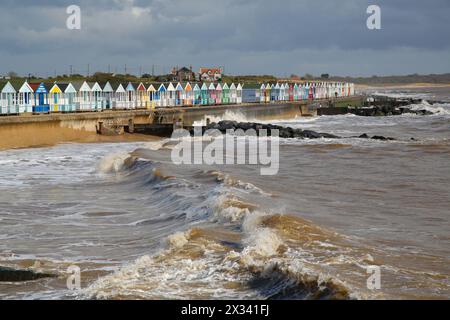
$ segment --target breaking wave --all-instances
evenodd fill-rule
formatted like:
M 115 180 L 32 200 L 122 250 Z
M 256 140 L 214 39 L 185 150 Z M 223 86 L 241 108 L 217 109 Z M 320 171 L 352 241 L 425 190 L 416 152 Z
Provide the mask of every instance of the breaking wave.
M 218 123 L 218 122 L 228 120 L 226 121 L 248 122 L 254 122 L 258 121 L 257 119 L 246 116 L 245 114 L 239 111 L 233 111 L 227 110 L 224 114 L 220 116 L 212 115 L 205 115 L 203 119 L 199 121 L 195 121 L 193 125 L 196 126 L 206 126 L 207 120 L 208 118 L 213 124 L 213 122 Z
M 281 299 L 358 299 L 362 294 L 355 291 L 350 284 L 334 276 L 335 272 L 328 270 L 322 270 L 324 254 L 335 251 L 335 255 L 340 255 L 346 263 L 355 259 L 352 252 L 342 252 L 335 248 L 346 248 L 338 243 L 333 244 L 333 240 L 341 240 L 337 235 L 298 218 L 269 211 L 245 199 L 244 194 L 250 191 L 257 196 L 269 196 L 263 190 L 251 184 L 234 179 L 222 172 L 214 171 L 193 176 L 192 185 L 196 184 L 195 177 L 210 176 L 213 184 L 206 187 L 209 191 L 203 198 L 202 203 L 194 205 L 191 209 L 207 208 L 204 214 L 200 214 L 201 219 L 187 220 L 187 231 L 180 230 L 166 237 L 165 246 L 156 253 L 143 256 L 108 275 L 101 277 L 80 293 L 79 298 L 100 299 Z M 143 167 L 136 170 L 128 164 L 132 160 L 124 155 L 117 155 L 103 159 L 100 166 L 104 172 L 112 173 L 128 170 L 134 173 L 131 178 L 136 179 Z M 168 185 L 160 185 L 167 177 L 152 165 L 151 175 L 159 178 L 157 183 L 164 189 Z M 178 181 L 180 177 L 173 176 L 169 178 Z M 156 181 L 151 181 L 148 187 L 152 187 Z M 357 268 L 362 275 L 365 270 Z M 209 181 L 201 180 L 207 186 Z M 186 206 L 184 210 L 191 210 Z

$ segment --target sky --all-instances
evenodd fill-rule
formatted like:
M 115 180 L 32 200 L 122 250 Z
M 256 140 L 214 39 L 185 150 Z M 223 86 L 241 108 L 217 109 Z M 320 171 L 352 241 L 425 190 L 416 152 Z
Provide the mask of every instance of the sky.
M 226 74 L 272 74 L 281 76 L 328 73 L 332 75 L 353 76 L 424 74 L 450 72 L 450 0 L 338 0 L 115 0 L 37 0 L 0 0 L 0 75 L 13 71 L 23 75 L 33 74 L 44 76 L 69 73 L 71 65 L 74 73 L 86 74 L 100 71 L 138 73 L 168 73 L 174 66 L 210 67 L 219 66 L 224 68 Z M 69 5 L 78 5 L 81 10 L 81 30 L 69 30 L 65 24 L 69 16 L 66 11 Z M 378 5 L 381 10 L 381 30 L 368 30 L 366 23 L 369 16 L 367 9 L 369 5 Z

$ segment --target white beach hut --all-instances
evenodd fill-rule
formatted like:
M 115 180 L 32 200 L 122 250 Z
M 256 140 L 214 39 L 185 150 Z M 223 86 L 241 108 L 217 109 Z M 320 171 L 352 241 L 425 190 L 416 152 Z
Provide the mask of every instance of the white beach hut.
M 16 102 L 17 94 L 16 90 L 9 81 L 4 85 L 4 86 L 1 91 L 1 100 L 0 98 L 1 112 L 2 114 L 15 113 L 17 113 Z
M 91 106 L 92 110 L 99 111 L 101 111 L 103 108 L 103 91 L 101 87 L 97 81 L 92 87 L 91 89 L 92 95 L 92 102 Z
M 129 82 L 126 88 L 126 108 L 129 109 L 135 109 L 136 107 L 136 90 L 132 83 L 130 82 Z
M 30 85 L 26 82 L 20 87 L 18 97 L 19 113 L 30 113 L 32 112 L 33 102 L 33 94 L 34 92 Z
M 85 80 L 78 91 L 78 97 L 79 107 L 81 111 L 88 111 L 92 110 L 91 101 L 91 89 L 89 85 Z
M 236 103 L 239 104 L 241 104 L 243 100 L 243 85 L 242 85 L 239 83 L 236 90 L 237 92 L 237 99 Z
M 176 90 L 173 84 L 170 82 L 167 88 L 168 102 L 167 100 L 168 106 L 175 106 L 176 102 Z
M 115 97 L 114 101 L 113 108 L 118 109 L 126 109 L 127 105 L 127 93 L 124 87 L 121 83 L 119 83 L 115 91 Z
M 235 84 L 233 82 L 230 87 L 230 101 L 232 104 L 236 104 L 237 102 L 237 88 Z
M 62 105 L 63 103 L 62 110 L 64 112 L 72 112 L 76 110 L 76 100 L 77 92 L 75 88 L 72 84 L 73 83 L 68 83 L 65 88 L 64 91 Z
M 104 86 L 102 90 L 103 100 L 103 109 L 111 109 L 113 104 L 114 92 L 114 90 L 109 81 L 104 85 Z

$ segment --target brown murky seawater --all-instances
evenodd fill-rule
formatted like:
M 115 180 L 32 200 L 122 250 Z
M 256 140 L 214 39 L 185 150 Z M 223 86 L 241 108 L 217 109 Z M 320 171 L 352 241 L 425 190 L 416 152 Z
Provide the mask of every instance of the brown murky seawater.
M 450 232 L 449 228 L 450 188 L 450 104 L 431 105 L 424 104 L 416 107 L 436 111 L 432 117 L 408 116 L 377 118 L 346 116 L 280 119 L 272 122 L 349 137 L 364 133 L 394 137 L 398 140 L 388 142 L 347 138 L 340 140 L 282 140 L 280 148 L 280 170 L 275 177 L 260 176 L 258 166 L 175 166 L 170 160 L 172 142 L 166 141 L 79 144 L 75 143 L 36 149 L 7 150 L 0 152 L 0 265 L 53 273 L 59 277 L 21 283 L 0 283 L 0 298 L 157 299 L 450 299 Z M 82 290 L 73 292 L 66 288 L 67 268 L 73 265 L 80 267 Z M 369 272 L 377 267 L 380 271 L 382 288 L 373 290 L 368 284 Z M 221 116 L 228 119 L 270 121 L 238 112 L 232 112 Z M 450 97 L 448 93 L 436 90 L 424 94 Z

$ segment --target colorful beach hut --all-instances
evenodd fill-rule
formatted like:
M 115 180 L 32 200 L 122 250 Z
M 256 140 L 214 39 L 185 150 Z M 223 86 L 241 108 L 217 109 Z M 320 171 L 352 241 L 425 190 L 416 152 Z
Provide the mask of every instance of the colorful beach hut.
M 227 83 L 225 83 L 222 89 L 222 103 L 227 104 L 231 103 L 230 102 L 230 89 Z
M 48 90 L 44 83 L 40 83 L 36 88 L 34 91 L 35 91 L 35 96 L 34 94 L 35 101 L 33 109 L 34 114 L 35 113 L 48 113 L 50 110 L 49 102 L 48 97 Z
M 204 82 L 201 88 L 201 104 L 204 105 L 208 105 L 209 103 L 209 91 L 207 86 Z
M 190 83 L 188 82 L 187 82 L 184 88 L 183 95 L 183 104 L 187 106 L 192 106 L 193 104 L 194 98 L 194 94 L 193 89 Z
M 222 104 L 223 93 L 223 89 L 220 83 L 218 83 L 215 89 L 216 96 L 215 101 L 215 103 L 219 105 Z
M 146 108 L 149 98 L 147 94 L 147 90 L 144 84 L 142 82 L 137 86 L 136 93 L 136 108 Z
M 208 88 L 209 96 L 209 103 L 210 105 L 214 105 L 216 102 L 216 88 L 214 84 L 212 83 L 211 83 Z
M 63 92 L 56 82 L 51 88 L 49 91 L 49 101 L 51 105 L 51 111 L 54 112 L 61 112 L 60 107 L 63 103 Z
M 158 97 L 157 105 L 160 107 L 165 107 L 168 105 L 167 90 L 164 84 L 162 83 L 158 89 L 158 93 L 157 97 Z
M 147 90 L 148 102 L 148 103 L 146 106 L 147 109 L 154 109 L 155 107 L 155 103 L 157 100 L 157 91 L 153 84 L 150 84 Z
M 199 85 L 197 84 L 195 84 L 193 90 L 193 97 L 194 95 L 193 101 L 193 105 L 200 105 L 201 103 L 202 98 L 201 97 L 201 89 Z
M 175 104 L 176 106 L 180 106 L 184 105 L 184 95 L 185 97 L 184 89 L 180 82 L 178 82 L 175 88 Z

